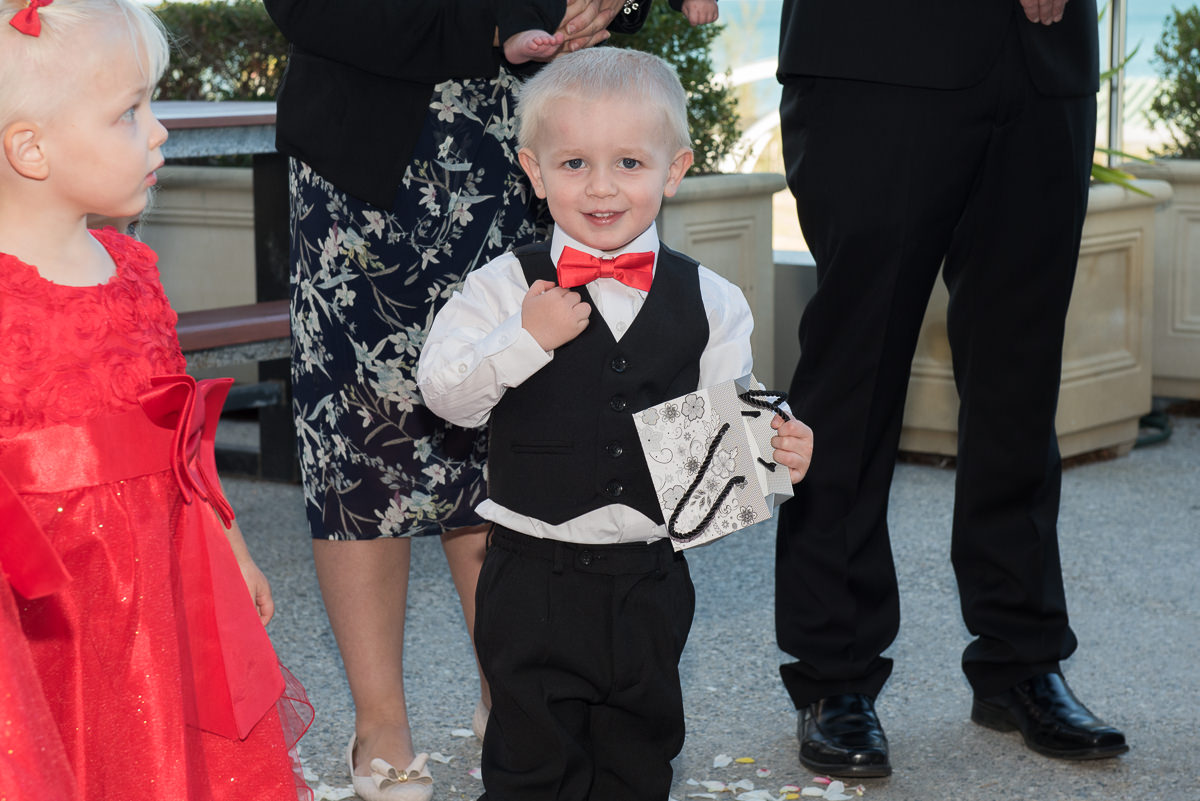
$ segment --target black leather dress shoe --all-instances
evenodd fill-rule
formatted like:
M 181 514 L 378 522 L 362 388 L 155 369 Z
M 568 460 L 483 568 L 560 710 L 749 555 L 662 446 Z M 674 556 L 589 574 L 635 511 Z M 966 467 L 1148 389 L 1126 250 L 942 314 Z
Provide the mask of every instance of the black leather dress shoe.
M 1019 731 L 1028 747 L 1038 753 L 1054 758 L 1080 760 L 1114 757 L 1129 750 L 1123 734 L 1117 729 L 1102 722 L 1076 698 L 1060 674 L 1047 673 L 1022 681 L 1004 693 L 987 698 L 975 697 L 971 715 L 974 722 L 999 731 Z
M 891 775 L 887 740 L 875 712 L 872 697 L 860 694 L 844 694 L 827 697 L 801 710 L 799 723 L 800 761 L 804 766 L 819 773 L 854 778 L 884 777 Z

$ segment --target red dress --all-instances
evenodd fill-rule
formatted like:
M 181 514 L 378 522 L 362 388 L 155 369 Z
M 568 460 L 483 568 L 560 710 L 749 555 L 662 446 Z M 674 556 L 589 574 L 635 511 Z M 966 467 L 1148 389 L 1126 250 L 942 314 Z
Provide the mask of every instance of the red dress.
M 72 287 L 53 284 L 16 258 L 0 253 L 0 570 L 0 794 L 8 801 L 252 801 L 311 799 L 289 751 L 312 718 L 302 691 L 276 660 L 214 510 L 231 519 L 212 468 L 211 438 L 227 384 L 188 379 L 174 328 L 176 320 L 159 282 L 152 250 L 110 229 L 95 234 L 117 264 L 117 274 L 101 286 Z

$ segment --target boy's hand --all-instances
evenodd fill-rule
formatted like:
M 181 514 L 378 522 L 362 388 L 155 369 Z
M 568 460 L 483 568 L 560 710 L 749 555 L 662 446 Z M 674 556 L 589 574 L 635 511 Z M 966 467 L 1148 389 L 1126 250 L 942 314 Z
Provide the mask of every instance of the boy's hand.
M 515 34 L 507 39 L 504 44 L 504 54 L 507 61 L 512 64 L 521 64 L 531 60 L 542 61 L 549 61 L 557 54 L 565 41 L 565 35 L 561 32 L 553 34 L 537 30 L 530 30 Z
M 809 427 L 794 417 L 786 422 L 777 414 L 771 424 L 777 435 L 772 437 L 771 444 L 774 448 L 773 457 L 777 463 L 788 467 L 790 479 L 794 485 L 804 478 L 811 462 L 813 447 L 813 432 Z
M 714 0 L 684 0 L 681 10 L 689 23 L 693 26 L 715 22 L 719 16 L 718 3 Z
M 576 292 L 565 289 L 549 281 L 537 280 L 532 285 L 522 301 L 521 312 L 522 325 L 534 338 L 544 351 L 549 352 L 577 337 L 588 325 L 591 308 L 589 304 L 582 302 L 580 295 Z

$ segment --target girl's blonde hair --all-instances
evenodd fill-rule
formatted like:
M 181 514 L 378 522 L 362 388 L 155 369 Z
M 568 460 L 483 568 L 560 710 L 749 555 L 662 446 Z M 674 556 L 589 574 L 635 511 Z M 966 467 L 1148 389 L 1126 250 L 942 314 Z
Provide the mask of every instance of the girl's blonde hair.
M 143 51 L 148 65 L 147 85 L 155 84 L 165 71 L 169 58 L 169 46 L 166 32 L 160 20 L 144 5 L 136 0 L 58 0 L 36 9 L 42 25 L 37 37 L 22 33 L 10 25 L 11 19 L 28 5 L 27 0 L 0 0 L 0 127 L 22 114 L 29 112 L 35 103 L 45 104 L 44 94 L 48 82 L 80 80 L 71 66 L 80 62 L 78 33 L 105 23 L 123 25 L 129 34 L 131 51 L 140 64 Z
M 690 149 L 692 144 L 687 122 L 687 96 L 674 70 L 666 61 L 649 53 L 607 46 L 590 48 L 559 56 L 521 86 L 517 108 L 519 148 L 532 147 L 547 117 L 552 114 L 557 101 L 568 98 L 597 98 L 619 96 L 649 113 L 656 109 L 662 114 L 667 131 L 676 147 Z

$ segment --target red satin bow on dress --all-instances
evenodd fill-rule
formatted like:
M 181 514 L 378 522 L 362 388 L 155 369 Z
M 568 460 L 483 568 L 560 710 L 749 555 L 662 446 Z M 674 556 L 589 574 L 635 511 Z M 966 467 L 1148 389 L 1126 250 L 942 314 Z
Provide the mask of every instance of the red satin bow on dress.
M 214 440 L 221 409 L 233 380 L 228 378 L 197 381 L 187 374 L 152 377 L 150 389 L 138 397 L 144 413 L 155 425 L 173 430 L 169 461 L 185 502 L 179 545 L 182 590 L 189 637 L 189 654 L 198 703 L 194 721 L 200 728 L 234 739 L 244 739 L 278 699 L 285 686 L 278 660 L 249 596 L 238 565 L 224 533 L 199 500 L 214 508 L 227 528 L 234 516 L 220 486 L 215 463 Z
M 151 380 L 152 388 L 139 396 L 139 402 L 149 418 L 162 427 L 174 429 L 170 461 L 184 499 L 190 504 L 197 498 L 212 505 L 227 528 L 233 520 L 234 514 L 221 489 L 216 469 L 214 448 L 215 434 L 223 405 L 233 382 L 232 378 L 209 379 L 198 381 L 187 375 L 154 376 Z
M 625 285 L 644 291 L 649 291 L 652 283 L 655 254 L 651 252 L 631 253 L 623 254 L 610 259 L 602 259 L 569 247 L 564 247 L 557 265 L 558 285 L 568 288 L 585 284 L 600 277 L 614 278 Z
M 28 0 L 26 7 L 20 11 L 10 20 L 10 24 L 23 34 L 38 37 L 41 31 L 41 23 L 38 8 L 50 5 L 54 0 Z

